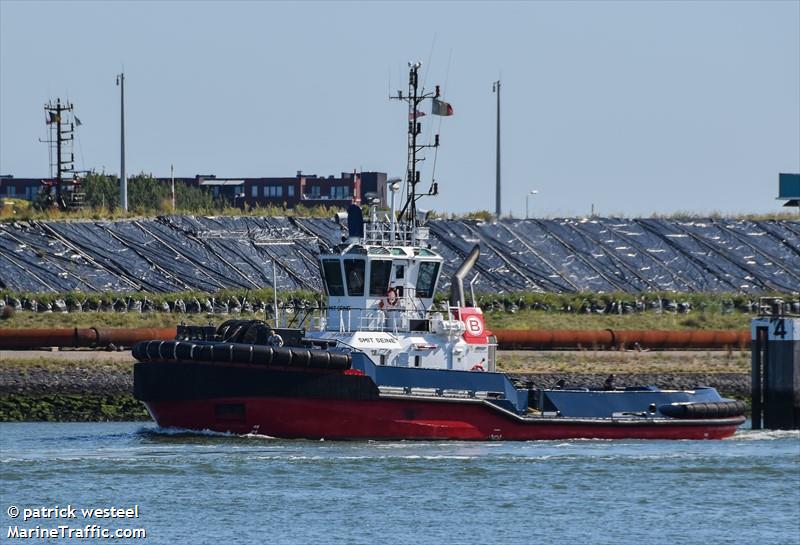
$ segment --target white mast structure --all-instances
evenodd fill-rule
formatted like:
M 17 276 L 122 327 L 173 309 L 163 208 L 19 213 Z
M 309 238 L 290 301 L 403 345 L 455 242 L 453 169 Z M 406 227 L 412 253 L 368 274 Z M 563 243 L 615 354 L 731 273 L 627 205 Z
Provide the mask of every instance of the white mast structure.
M 436 182 L 432 181 L 428 191 L 422 194 L 416 189 L 421 180 L 418 164 L 423 160 L 422 149 L 439 147 L 439 136 L 435 134 L 433 144 L 418 144 L 422 130 L 420 105 L 426 100 L 432 100 L 434 115 L 452 115 L 452 107 L 439 99 L 439 87 L 428 93 L 418 85 L 419 63 L 409 63 L 409 94 L 400 91 L 391 98 L 408 102 L 408 134 L 405 202 L 398 213 L 395 208 L 395 197 L 401 186 L 401 179 L 388 180 L 391 197 L 390 216 L 379 217 L 377 207 L 373 204 L 365 221 L 361 207 L 353 203 L 347 211 L 347 228 L 342 230 L 341 243 L 320 251 L 320 268 L 327 295 L 327 310 L 307 336 L 336 341 L 340 346 L 362 351 L 378 365 L 481 371 L 494 369 L 494 340 L 485 329 L 481 309 L 465 304 L 464 279 L 480 254 L 476 245 L 452 279 L 451 301 L 440 310 L 434 309 L 434 296 L 439 282 L 443 259 L 431 246 L 425 219 L 417 216 L 417 200 L 438 194 Z

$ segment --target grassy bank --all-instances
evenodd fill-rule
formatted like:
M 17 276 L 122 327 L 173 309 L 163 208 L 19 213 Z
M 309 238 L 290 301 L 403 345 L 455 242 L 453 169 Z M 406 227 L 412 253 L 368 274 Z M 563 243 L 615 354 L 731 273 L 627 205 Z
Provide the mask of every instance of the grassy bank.
M 532 310 L 523 310 L 512 314 L 504 312 L 486 312 L 488 327 L 498 329 L 647 329 L 670 330 L 703 329 L 744 329 L 749 327 L 751 316 L 739 313 L 724 314 L 709 312 L 701 312 L 686 314 L 658 313 L 648 313 L 621 315 L 595 314 L 573 314 Z
M 690 329 L 745 329 L 749 326 L 751 315 L 736 312 L 727 314 L 708 312 L 697 312 L 686 314 L 650 313 L 614 315 L 600 314 L 575 314 L 535 310 L 520 310 L 513 313 L 498 311 L 487 311 L 486 316 L 488 327 L 496 329 L 665 329 L 669 330 Z M 18 311 L 0 320 L 0 328 L 54 328 L 77 327 L 169 327 L 184 322 L 190 324 L 219 324 L 228 319 L 265 319 L 265 313 L 210 314 L 204 313 L 162 313 L 158 312 L 140 313 L 97 312 L 75 313 L 37 313 L 26 311 Z
M 588 293 L 562 294 L 525 292 L 508 294 L 483 294 L 477 296 L 479 306 L 483 307 L 489 328 L 525 329 L 745 329 L 758 309 L 758 297 L 740 294 L 672 293 L 627 294 L 621 293 L 593 294 Z M 272 313 L 273 291 L 268 288 L 256 290 L 223 290 L 216 293 L 186 292 L 167 294 L 127 293 L 17 293 L 0 290 L 0 298 L 9 302 L 0 314 L 0 328 L 99 327 L 166 327 L 182 322 L 198 324 L 219 323 L 231 318 L 265 318 Z M 280 315 L 291 319 L 309 308 L 319 308 L 323 301 L 321 294 L 311 291 L 279 292 Z M 12 306 L 19 303 L 24 308 L 31 308 L 34 300 L 40 311 L 16 310 Z M 798 302 L 798 295 L 783 294 L 785 302 Z M 225 305 L 242 312 L 221 313 L 218 309 Z M 210 313 L 208 305 L 215 306 L 215 313 Z M 437 302 L 442 303 L 444 296 L 439 293 Z M 152 310 L 144 312 L 138 310 L 140 306 Z M 52 308 L 53 312 L 43 312 L 42 308 Z

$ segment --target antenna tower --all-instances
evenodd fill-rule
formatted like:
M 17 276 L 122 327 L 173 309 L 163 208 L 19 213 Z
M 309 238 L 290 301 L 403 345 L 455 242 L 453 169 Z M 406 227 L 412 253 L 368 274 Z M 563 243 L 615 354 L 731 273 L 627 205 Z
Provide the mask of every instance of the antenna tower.
M 70 208 L 80 208 L 83 204 L 83 195 L 80 189 L 80 180 L 76 175 L 74 167 L 74 153 L 73 148 L 74 142 L 75 120 L 73 112 L 74 108 L 71 103 L 62 103 L 59 98 L 54 102 L 50 101 L 44 107 L 48 132 L 48 139 L 43 141 L 49 144 L 50 170 L 50 178 L 44 182 L 47 200 L 53 203 L 63 210 Z
M 418 108 L 425 100 L 437 99 L 440 95 L 440 89 L 437 84 L 434 92 L 425 92 L 424 88 L 419 89 L 418 74 L 421 63 L 417 62 L 409 64 L 409 77 L 408 94 L 404 95 L 402 91 L 398 91 L 396 95 L 389 98 L 406 102 L 409 108 L 408 121 L 408 158 L 406 184 L 407 188 L 407 196 L 406 201 L 399 214 L 399 221 L 410 221 L 412 225 L 416 225 L 416 201 L 425 196 L 434 196 L 438 194 L 438 188 L 436 183 L 432 181 L 431 187 L 427 193 L 418 193 L 415 188 L 421 180 L 417 164 L 425 159 L 419 156 L 420 152 L 426 148 L 437 148 L 439 144 L 439 134 L 435 135 L 433 144 L 418 144 L 417 142 L 422 130 L 421 123 L 417 120 L 424 115 Z

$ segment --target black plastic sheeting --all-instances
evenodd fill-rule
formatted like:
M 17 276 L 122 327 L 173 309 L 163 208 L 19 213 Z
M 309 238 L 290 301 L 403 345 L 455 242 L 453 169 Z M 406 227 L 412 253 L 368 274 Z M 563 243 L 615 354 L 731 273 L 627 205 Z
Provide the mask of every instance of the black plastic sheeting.
M 444 256 L 444 275 L 438 289 L 447 291 L 452 274 L 475 243 L 481 245 L 482 255 L 469 279 L 480 272 L 475 291 L 498 293 L 518 291 L 565 292 L 735 292 L 748 293 L 800 291 L 800 222 L 788 221 L 622 219 L 600 218 L 592 219 L 506 220 L 495 222 L 448 220 L 430 222 L 432 247 Z M 322 290 L 317 261 L 320 244 L 338 243 L 341 229 L 332 220 L 311 218 L 166 216 L 153 219 L 113 221 L 24 222 L 0 224 L 0 287 L 14 291 L 47 292 L 81 291 L 86 292 L 171 292 L 194 290 L 213 292 L 224 288 L 253 289 L 272 286 L 272 262 L 276 264 L 278 289 Z

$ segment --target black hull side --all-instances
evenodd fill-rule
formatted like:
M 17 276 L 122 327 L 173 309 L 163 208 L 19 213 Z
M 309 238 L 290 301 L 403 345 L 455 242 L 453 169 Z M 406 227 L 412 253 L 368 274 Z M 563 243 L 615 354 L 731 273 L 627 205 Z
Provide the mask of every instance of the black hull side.
M 379 397 L 378 389 L 372 379 L 366 376 L 333 371 L 287 369 L 241 364 L 195 362 L 191 361 L 161 361 L 157 362 L 137 362 L 134 367 L 134 397 L 141 401 L 177 401 L 240 397 L 297 397 L 317 399 L 373 400 Z

